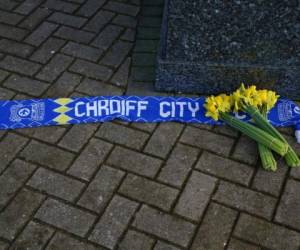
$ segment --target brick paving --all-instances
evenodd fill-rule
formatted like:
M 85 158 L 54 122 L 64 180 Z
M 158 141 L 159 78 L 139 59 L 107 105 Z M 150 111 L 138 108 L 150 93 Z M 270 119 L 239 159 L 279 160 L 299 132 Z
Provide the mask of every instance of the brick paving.
M 115 121 L 110 123 L 0 131 L 0 249 L 99 250 L 175 250 L 226 249 L 230 250 L 259 249 L 300 249 L 300 169 L 289 170 L 281 160 L 276 174 L 267 172 L 259 168 L 255 143 L 226 127 L 212 127 L 193 124 L 166 123 L 162 124 L 143 124 Z M 156 94 L 153 89 L 154 68 L 162 11 L 163 0 L 0 0 L 0 99 L 9 99 L 93 95 Z M 284 132 L 289 140 L 293 140 L 291 131 L 287 128 Z M 300 154 L 300 146 L 295 148 Z

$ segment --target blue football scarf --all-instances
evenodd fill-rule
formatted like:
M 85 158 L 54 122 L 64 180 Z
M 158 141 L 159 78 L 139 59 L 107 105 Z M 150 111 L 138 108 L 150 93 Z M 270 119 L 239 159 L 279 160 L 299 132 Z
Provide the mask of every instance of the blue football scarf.
M 188 123 L 199 123 L 213 125 L 220 125 L 224 123 L 213 120 L 205 116 L 205 109 L 202 107 L 205 101 L 205 97 L 194 98 L 180 97 L 137 96 L 100 96 L 98 97 L 90 97 L 68 98 L 20 100 L 0 101 L 0 129 L 34 128 L 34 127 L 73 124 L 103 122 L 108 121 L 118 118 L 125 121 L 136 122 L 165 122 L 174 121 Z M 268 118 L 273 125 L 278 127 L 295 126 L 300 123 L 300 108 L 292 101 L 285 99 L 280 99 L 272 110 L 268 113 Z M 241 120 L 248 121 L 251 119 L 245 113 L 233 114 Z

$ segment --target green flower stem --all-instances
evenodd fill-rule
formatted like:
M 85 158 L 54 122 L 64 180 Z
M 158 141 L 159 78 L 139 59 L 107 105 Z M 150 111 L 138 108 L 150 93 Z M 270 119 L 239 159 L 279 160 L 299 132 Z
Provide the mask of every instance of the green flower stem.
M 266 170 L 270 171 L 274 171 L 274 173 L 277 169 L 277 163 L 271 150 L 265 146 L 259 143 L 258 144 L 258 150 L 261 162 L 262 167 Z M 265 118 L 267 115 L 267 113 L 265 109 L 263 112 L 262 110 L 262 114 Z
M 279 139 L 288 145 L 288 149 L 287 153 L 284 157 L 286 162 L 288 166 L 293 167 L 299 167 L 300 165 L 300 160 L 298 156 L 291 146 L 288 143 L 278 130 L 277 130 L 268 122 L 267 118 L 262 115 L 257 108 L 251 106 L 247 106 L 243 108 L 253 119 L 258 126 L 273 136 Z
M 262 165 L 262 166 L 265 170 L 272 171 L 276 171 L 277 169 L 277 163 L 271 150 L 265 146 L 259 143 L 258 144 L 258 149 Z M 265 118 L 266 116 L 266 112 L 263 112 L 262 114 Z
M 277 169 L 277 163 L 275 159 L 271 150 L 267 147 L 260 143 L 258 143 L 258 149 L 260 157 L 262 163 L 262 167 L 266 170 L 272 171 L 276 171 Z
M 240 131 L 251 138 L 260 143 L 271 149 L 280 155 L 283 156 L 286 154 L 288 149 L 288 145 L 277 138 L 257 127 L 248 123 L 241 121 L 227 113 L 220 112 L 220 118 L 232 127 Z

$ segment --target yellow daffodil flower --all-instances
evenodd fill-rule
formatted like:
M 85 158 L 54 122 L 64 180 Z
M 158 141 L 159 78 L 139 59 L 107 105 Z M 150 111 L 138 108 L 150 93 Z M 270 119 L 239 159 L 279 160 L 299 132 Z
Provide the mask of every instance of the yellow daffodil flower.
M 273 108 L 277 101 L 279 97 L 279 95 L 275 95 L 277 94 L 273 91 L 263 90 L 258 90 L 257 93 L 257 95 L 260 101 L 261 102 L 260 107 L 265 107 L 267 110 L 268 111 Z
M 224 94 L 223 94 L 216 96 L 217 97 L 213 96 L 207 97 L 204 106 L 206 109 L 206 117 L 211 117 L 215 120 L 218 120 L 219 118 L 219 112 L 229 112 L 231 109 L 231 97 Z
M 242 95 L 240 89 L 238 89 L 234 92 L 233 92 L 231 96 L 232 104 L 234 110 L 232 111 L 237 112 L 240 110 L 241 110 L 241 105 Z

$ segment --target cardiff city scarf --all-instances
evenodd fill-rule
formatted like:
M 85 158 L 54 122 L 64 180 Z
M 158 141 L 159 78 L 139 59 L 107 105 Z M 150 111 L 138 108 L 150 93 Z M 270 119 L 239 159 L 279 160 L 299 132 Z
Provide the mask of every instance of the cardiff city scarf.
M 221 125 L 223 122 L 215 121 L 205 116 L 205 109 L 202 107 L 205 101 L 205 97 L 194 98 L 180 97 L 136 96 L 101 96 L 97 97 L 90 97 L 68 98 L 20 100 L 0 101 L 0 129 L 32 128 L 34 127 L 73 124 L 103 122 L 112 120 L 117 118 L 125 121 L 138 122 L 162 122 L 175 121 L 189 123 L 200 123 L 212 125 Z M 292 101 L 285 99 L 280 99 L 272 110 L 268 113 L 268 118 L 273 125 L 278 127 L 291 126 L 300 124 L 300 108 Z M 245 113 L 233 114 L 238 118 L 245 121 L 251 120 Z

